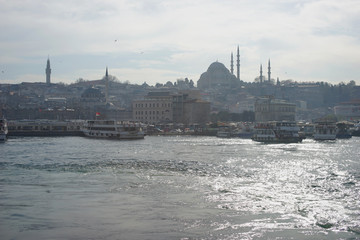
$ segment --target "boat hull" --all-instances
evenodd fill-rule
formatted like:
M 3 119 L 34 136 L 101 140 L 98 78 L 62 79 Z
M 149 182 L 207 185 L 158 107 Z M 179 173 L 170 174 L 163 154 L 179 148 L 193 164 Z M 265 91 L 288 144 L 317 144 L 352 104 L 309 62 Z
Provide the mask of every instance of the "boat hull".
M 336 134 L 314 134 L 313 136 L 314 140 L 336 140 Z
M 0 142 L 5 142 L 7 139 L 7 137 L 5 133 L 0 133 Z
M 302 138 L 266 138 L 262 138 L 252 137 L 252 140 L 257 142 L 268 143 L 298 143 L 302 142 Z
M 89 131 L 89 132 L 84 131 L 84 136 L 91 138 L 99 138 L 108 139 L 127 140 L 131 140 L 144 139 L 144 133 L 140 132 L 142 133 L 137 132 L 135 133 L 129 133 L 125 132 L 123 133 L 107 132 L 109 133 L 103 132 L 101 133 L 97 132 L 93 132 Z

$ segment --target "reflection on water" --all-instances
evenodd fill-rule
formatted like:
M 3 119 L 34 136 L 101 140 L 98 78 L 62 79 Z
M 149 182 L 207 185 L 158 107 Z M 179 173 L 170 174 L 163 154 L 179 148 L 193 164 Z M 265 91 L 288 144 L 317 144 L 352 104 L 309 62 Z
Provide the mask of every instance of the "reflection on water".
M 360 237 L 360 167 L 357 148 L 360 142 L 358 138 L 333 142 L 316 142 L 308 139 L 296 144 L 260 144 L 247 139 L 222 139 L 211 137 L 148 137 L 141 141 L 118 141 L 98 140 L 75 137 L 62 138 L 15 138 L 0 146 L 0 151 L 6 153 L 0 156 L 0 231 L 5 239 L 37 239 L 41 238 L 62 239 L 242 239 L 325 239 L 348 239 Z

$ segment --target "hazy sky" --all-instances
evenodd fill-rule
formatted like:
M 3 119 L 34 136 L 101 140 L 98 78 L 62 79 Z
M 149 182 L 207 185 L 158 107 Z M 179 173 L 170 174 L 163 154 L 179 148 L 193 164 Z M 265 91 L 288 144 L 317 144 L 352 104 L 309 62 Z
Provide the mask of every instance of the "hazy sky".
M 106 65 L 110 74 L 123 81 L 140 84 L 146 82 L 151 85 L 187 77 L 196 83 L 200 76 L 212 62 L 219 61 L 230 70 L 230 56 L 232 51 L 236 56 L 236 49 L 239 44 L 241 65 L 241 79 L 249 82 L 259 75 L 259 66 L 262 62 L 265 73 L 268 59 L 271 58 L 272 78 L 291 79 L 298 81 L 327 81 L 333 83 L 355 81 L 360 85 L 360 0 L 354 0 L 185 0 L 63 0 L 59 1 L 27 0 L 0 0 L 0 83 L 45 82 L 45 73 L 46 61 L 49 55 L 52 69 L 51 82 L 73 83 L 79 78 L 92 80 L 104 77 Z

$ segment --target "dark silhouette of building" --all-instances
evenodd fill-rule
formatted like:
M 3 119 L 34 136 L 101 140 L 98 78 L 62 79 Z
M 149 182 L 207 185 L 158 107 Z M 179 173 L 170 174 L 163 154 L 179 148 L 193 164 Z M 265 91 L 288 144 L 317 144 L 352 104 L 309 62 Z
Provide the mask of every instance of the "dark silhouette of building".
M 233 88 L 237 87 L 240 83 L 240 81 L 232 74 L 230 72 L 222 63 L 218 62 L 213 62 L 209 67 L 207 71 L 202 74 L 201 74 L 200 78 L 197 82 L 197 84 L 198 88 L 203 90 L 207 89 L 224 88 Z
M 271 69 L 270 64 L 270 60 L 269 58 L 268 65 L 268 82 L 272 81 L 271 80 Z
M 109 99 L 109 82 L 108 71 L 108 67 L 106 67 L 105 82 L 105 98 L 106 104 L 108 103 Z
M 233 57 L 233 53 L 231 53 L 231 59 L 230 68 L 231 74 L 234 74 L 234 68 Z
M 47 61 L 46 72 L 45 70 L 46 74 L 46 84 L 49 85 L 50 85 L 51 82 L 50 81 L 51 70 L 50 65 L 50 61 L 48 57 Z
M 240 60 L 239 45 L 237 48 L 237 79 L 240 80 Z

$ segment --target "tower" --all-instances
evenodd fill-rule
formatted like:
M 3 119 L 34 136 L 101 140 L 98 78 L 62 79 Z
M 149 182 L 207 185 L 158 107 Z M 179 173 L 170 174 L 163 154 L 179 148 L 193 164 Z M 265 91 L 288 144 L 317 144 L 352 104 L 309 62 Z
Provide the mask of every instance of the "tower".
M 45 72 L 46 72 L 46 84 L 49 85 L 50 85 L 50 77 L 51 73 L 50 62 L 49 57 L 47 60 L 47 64 Z
M 108 82 L 108 67 L 106 67 L 105 82 L 105 88 L 106 86 L 105 91 L 105 98 L 107 104 L 108 102 L 108 93 L 109 89 Z
M 271 69 L 270 64 L 270 60 L 269 58 L 268 65 L 268 82 L 272 81 L 271 80 Z
M 231 53 L 231 62 L 230 66 L 231 74 L 234 74 L 234 70 L 233 57 L 233 53 Z
M 240 80 L 240 58 L 239 49 L 239 45 L 237 48 L 237 79 Z
M 263 77 L 262 72 L 263 74 L 262 67 L 262 63 L 260 66 L 260 83 L 264 82 L 263 81 Z

